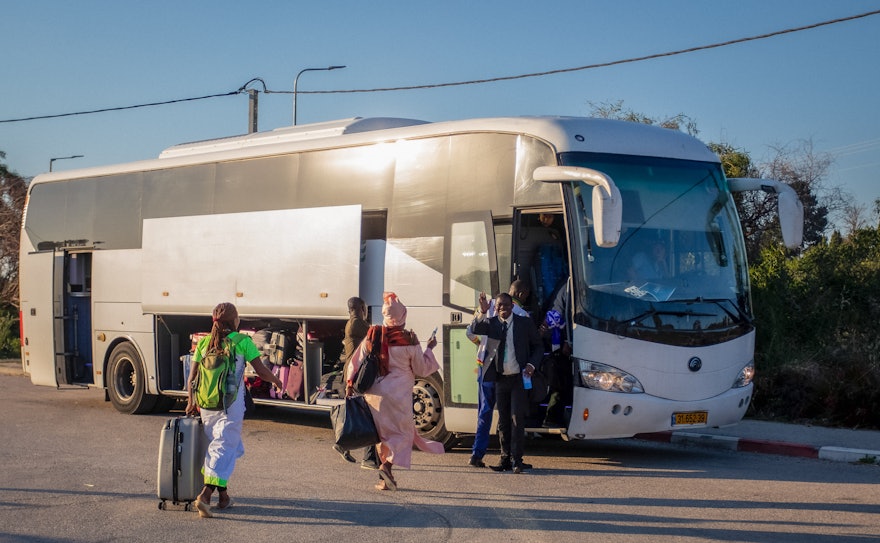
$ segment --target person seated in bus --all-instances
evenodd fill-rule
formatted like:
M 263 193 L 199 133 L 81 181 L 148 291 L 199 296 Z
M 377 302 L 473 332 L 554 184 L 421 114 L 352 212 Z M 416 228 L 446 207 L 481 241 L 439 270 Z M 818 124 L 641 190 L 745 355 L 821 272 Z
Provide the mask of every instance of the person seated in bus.
M 486 354 L 487 336 L 474 334 L 471 322 L 466 329 L 467 338 L 478 346 L 477 357 L 478 404 L 477 425 L 471 455 L 468 464 L 473 467 L 481 468 L 486 466 L 482 460 L 488 448 L 490 432 L 495 405 L 495 381 L 487 381 L 483 379 L 486 369 L 483 363 Z M 526 281 L 517 279 L 510 284 L 509 293 L 513 301 L 513 314 L 529 317 L 529 313 L 523 308 L 524 300 L 528 299 L 531 293 L 531 289 Z M 488 313 L 490 317 L 496 315 L 494 298 L 490 303 Z M 474 317 L 479 316 L 475 311 Z
M 367 316 L 368 312 L 366 302 L 358 297 L 350 297 L 347 303 L 349 314 L 349 319 L 345 326 L 345 333 L 343 341 L 343 368 L 341 376 L 341 381 L 344 385 L 351 358 L 368 333 L 370 326 Z M 379 470 L 379 464 L 375 445 L 365 448 L 361 467 L 373 470 Z M 333 445 L 333 449 L 345 460 L 352 463 L 356 462 L 355 458 L 351 455 L 349 450 L 343 448 L 338 445 Z
M 631 282 L 635 283 L 649 281 L 655 281 L 665 279 L 669 277 L 669 264 L 667 260 L 667 253 L 666 244 L 661 239 L 656 239 L 650 242 L 650 243 L 647 251 L 642 251 L 635 254 L 632 259 L 628 274 Z
M 237 333 L 240 323 L 237 309 L 232 303 L 219 303 L 212 312 L 213 324 L 210 334 L 200 340 L 195 350 L 187 387 L 188 397 L 185 411 L 187 415 L 200 415 L 209 442 L 203 465 L 204 486 L 194 503 L 200 517 L 205 518 L 212 517 L 211 497 L 215 489 L 219 494 L 218 509 L 226 509 L 234 504 L 228 492 L 228 482 L 237 461 L 244 453 L 242 438 L 242 427 L 245 411 L 245 399 L 243 378 L 245 363 L 249 363 L 260 378 L 272 384 L 280 391 L 283 386 L 281 380 L 262 364 L 261 354 L 249 336 Z M 196 389 L 193 385 L 199 373 L 199 363 L 204 357 L 209 347 L 218 349 L 223 338 L 235 340 L 233 351 L 235 360 L 238 392 L 230 405 L 219 409 L 199 408 L 196 399 Z

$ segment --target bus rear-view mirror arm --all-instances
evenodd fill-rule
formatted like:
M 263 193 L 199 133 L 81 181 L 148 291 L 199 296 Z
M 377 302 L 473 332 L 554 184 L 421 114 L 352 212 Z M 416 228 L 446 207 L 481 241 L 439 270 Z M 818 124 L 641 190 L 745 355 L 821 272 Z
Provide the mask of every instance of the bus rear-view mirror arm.
M 777 210 L 784 243 L 790 249 L 794 249 L 800 246 L 803 240 L 804 212 L 802 203 L 792 187 L 780 181 L 756 178 L 728 178 L 728 184 L 732 192 L 737 192 L 761 190 L 768 193 L 774 193 L 778 195 Z
M 594 221 L 594 233 L 597 245 L 601 247 L 613 247 L 619 242 L 622 220 L 622 200 L 620 192 L 613 180 L 606 174 L 590 168 L 567 166 L 543 166 L 537 168 L 533 174 L 535 180 L 547 183 L 562 183 L 580 181 L 592 186 L 592 210 Z

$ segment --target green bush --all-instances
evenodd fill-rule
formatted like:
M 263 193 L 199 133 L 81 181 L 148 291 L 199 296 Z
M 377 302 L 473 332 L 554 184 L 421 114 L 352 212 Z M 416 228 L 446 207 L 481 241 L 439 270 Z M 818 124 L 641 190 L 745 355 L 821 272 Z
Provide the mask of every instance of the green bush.
M 14 308 L 6 307 L 0 309 L 0 358 L 16 358 L 20 357 L 20 349 L 19 320 L 18 311 Z
M 796 421 L 809 420 L 818 424 L 880 429 L 880 340 L 875 326 L 880 318 L 880 231 L 875 229 L 858 230 L 846 239 L 811 247 L 798 257 L 787 257 L 782 249 L 765 249 L 760 262 L 751 269 L 757 335 L 756 344 L 756 385 L 752 413 L 755 417 Z

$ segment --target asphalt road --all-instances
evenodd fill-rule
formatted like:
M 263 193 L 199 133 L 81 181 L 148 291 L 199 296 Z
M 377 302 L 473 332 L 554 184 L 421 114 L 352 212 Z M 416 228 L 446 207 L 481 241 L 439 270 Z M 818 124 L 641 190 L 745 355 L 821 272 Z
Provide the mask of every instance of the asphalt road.
M 237 505 L 211 520 L 179 508 L 157 509 L 156 470 L 159 430 L 167 415 L 131 416 L 115 412 L 99 390 L 36 388 L 23 376 L 0 375 L 0 407 L 5 421 L 0 427 L 0 541 L 110 542 L 203 541 L 314 541 L 535 542 L 600 541 L 607 543 L 639 541 L 852 542 L 880 541 L 880 469 L 872 465 L 697 448 L 632 439 L 566 443 L 545 438 L 527 443 L 527 459 L 537 468 L 525 475 L 503 474 L 467 467 L 468 450 L 460 449 L 440 456 L 416 452 L 412 469 L 396 471 L 399 492 L 374 491 L 377 476 L 343 460 L 332 451 L 329 417 L 265 408 L 245 423 L 245 452 L 229 485 Z

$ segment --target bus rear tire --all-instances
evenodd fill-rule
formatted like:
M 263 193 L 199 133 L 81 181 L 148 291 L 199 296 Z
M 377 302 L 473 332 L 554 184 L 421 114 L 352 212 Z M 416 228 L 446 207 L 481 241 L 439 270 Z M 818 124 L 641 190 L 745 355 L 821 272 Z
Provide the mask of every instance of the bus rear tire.
M 146 392 L 147 385 L 142 363 L 136 349 L 129 343 L 121 343 L 113 349 L 107 368 L 107 388 L 109 398 L 115 409 L 125 414 L 142 414 L 151 412 L 156 405 L 159 397 Z
M 439 374 L 435 373 L 427 377 L 417 377 L 413 389 L 413 413 L 416 429 L 421 437 L 442 443 L 447 451 L 452 449 L 458 441 L 457 437 L 446 429 L 443 411 L 442 383 Z

